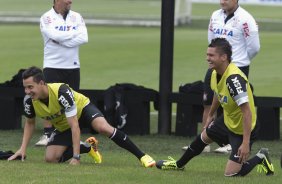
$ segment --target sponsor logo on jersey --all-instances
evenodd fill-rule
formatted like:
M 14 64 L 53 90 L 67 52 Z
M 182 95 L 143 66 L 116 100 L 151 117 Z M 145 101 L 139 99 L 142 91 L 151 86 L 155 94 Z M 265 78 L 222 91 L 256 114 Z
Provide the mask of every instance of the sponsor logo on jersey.
M 60 26 L 55 26 L 55 29 L 61 31 L 65 31 L 76 30 L 77 29 L 76 26 L 72 26 L 62 25 Z
M 58 100 L 60 100 L 58 101 L 62 103 L 61 104 L 66 108 L 64 109 L 69 109 L 71 106 L 64 96 L 62 95 L 61 95 Z
M 234 97 L 235 94 L 233 90 L 229 84 L 228 82 L 227 84 L 226 84 L 229 90 L 231 96 Z
M 235 87 L 238 94 L 243 93 L 243 90 L 240 82 L 237 77 L 234 78 L 230 80 L 233 82 L 234 86 Z
M 93 118 L 99 114 L 100 113 L 94 113 L 96 114 L 92 115 L 92 119 Z
M 229 102 L 228 101 L 228 100 L 227 96 L 221 95 L 222 94 L 217 94 L 218 98 L 218 99 L 221 104 Z
M 219 35 L 225 37 L 223 36 L 228 36 L 232 37 L 233 35 L 233 31 L 231 30 L 225 29 L 215 28 L 214 27 L 213 32 L 215 35 Z
M 220 102 L 223 103 L 227 103 L 228 100 L 226 99 L 228 99 L 227 96 L 220 96 Z
M 31 115 L 31 110 L 30 109 L 31 107 L 32 106 L 26 103 L 24 105 L 24 110 L 26 114 Z
M 243 26 L 244 37 L 246 37 L 250 36 L 249 33 L 250 32 L 249 29 L 248 23 L 244 23 Z
M 66 92 L 72 100 L 74 103 L 74 99 L 73 96 L 74 96 L 71 90 L 68 89 Z
M 63 118 L 62 113 L 63 115 L 64 111 L 62 108 L 60 111 L 54 114 L 48 116 L 42 117 L 41 118 L 46 120 L 50 120 L 48 121 L 55 119 L 59 117 L 62 117 L 63 120 Z
M 52 23 L 51 18 L 52 17 L 48 16 L 47 17 L 42 20 L 44 20 L 44 24 L 48 24 Z

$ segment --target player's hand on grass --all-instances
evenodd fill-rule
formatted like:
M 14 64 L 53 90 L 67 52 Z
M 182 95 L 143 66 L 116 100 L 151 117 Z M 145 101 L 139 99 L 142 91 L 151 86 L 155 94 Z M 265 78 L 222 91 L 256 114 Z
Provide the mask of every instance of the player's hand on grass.
M 76 159 L 72 158 L 69 163 L 71 165 L 79 165 L 80 163 L 80 161 Z
M 8 161 L 15 160 L 19 160 L 24 161 L 26 157 L 25 152 L 21 151 L 22 150 L 18 150 L 16 153 L 8 158 Z

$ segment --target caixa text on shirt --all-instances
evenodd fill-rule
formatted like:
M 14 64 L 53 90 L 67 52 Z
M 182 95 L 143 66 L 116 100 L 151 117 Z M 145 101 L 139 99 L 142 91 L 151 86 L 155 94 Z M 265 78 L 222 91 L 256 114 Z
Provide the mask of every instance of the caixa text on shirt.
M 55 26 L 55 30 L 56 29 L 60 31 L 66 31 L 75 30 L 78 28 L 75 26 L 67 26 L 63 25 L 65 26 Z
M 219 29 L 214 28 L 213 31 L 214 34 L 220 35 L 224 36 L 222 35 L 231 36 L 232 38 L 233 34 L 233 31 L 231 30 L 225 29 L 221 29 L 217 28 Z

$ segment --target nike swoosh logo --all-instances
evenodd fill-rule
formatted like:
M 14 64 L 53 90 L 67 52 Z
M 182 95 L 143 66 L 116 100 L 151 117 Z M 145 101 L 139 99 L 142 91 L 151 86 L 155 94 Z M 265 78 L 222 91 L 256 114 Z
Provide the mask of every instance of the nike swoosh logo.
M 93 115 L 92 114 L 92 118 L 93 118 L 99 114 L 97 113 Z
M 122 139 L 125 141 L 127 137 L 125 134 L 125 137 Z

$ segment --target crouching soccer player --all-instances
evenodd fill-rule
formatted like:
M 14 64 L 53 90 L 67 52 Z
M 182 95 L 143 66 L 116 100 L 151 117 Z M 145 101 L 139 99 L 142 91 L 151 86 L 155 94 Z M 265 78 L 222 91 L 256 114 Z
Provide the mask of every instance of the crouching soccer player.
M 26 156 L 26 152 L 27 146 L 32 136 L 33 131 L 35 127 L 35 117 L 37 116 L 46 120 L 49 120 L 56 129 L 52 134 L 47 145 L 45 159 L 48 162 L 63 162 L 70 159 L 70 164 L 76 165 L 80 163 L 80 153 L 89 153 L 97 164 L 102 162 L 102 158 L 97 148 L 97 140 L 92 136 L 85 141 L 89 144 L 80 141 L 80 129 L 79 124 L 83 124 L 91 127 L 98 132 L 108 137 L 118 145 L 135 155 L 141 162 L 144 167 L 151 167 L 155 165 L 155 161 L 148 155 L 142 152 L 129 138 L 126 134 L 108 124 L 100 111 L 90 101 L 87 97 L 73 90 L 65 84 L 61 83 L 45 83 L 42 70 L 36 67 L 29 67 L 23 74 L 23 83 L 26 95 L 24 99 L 24 111 L 26 118 L 22 143 L 20 149 L 12 156 L 7 160 L 13 160 L 19 156 L 23 158 Z
M 207 118 L 207 123 L 203 131 L 188 147 L 186 151 L 179 160 L 176 161 L 169 156 L 169 160 L 162 160 L 157 162 L 157 168 L 167 170 L 165 169 L 183 170 L 185 165 L 194 157 L 200 154 L 206 146 L 214 141 L 221 146 L 228 144 L 233 148 L 225 169 L 225 176 L 246 176 L 254 167 L 258 165 L 258 170 L 263 171 L 268 175 L 272 175 L 274 172 L 274 167 L 270 160 L 268 150 L 267 148 L 262 148 L 255 156 L 248 160 L 252 144 L 256 137 L 257 126 L 256 121 L 256 116 L 253 95 L 247 77 L 242 73 L 240 69 L 230 62 L 232 53 L 231 46 L 227 40 L 223 38 L 217 38 L 212 40 L 208 47 L 206 58 L 210 68 L 214 69 L 211 79 L 211 87 L 215 94 L 213 100 L 212 105 Z M 214 115 L 220 104 L 223 109 L 223 114 L 216 119 L 215 120 Z

